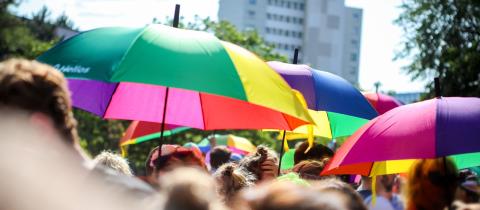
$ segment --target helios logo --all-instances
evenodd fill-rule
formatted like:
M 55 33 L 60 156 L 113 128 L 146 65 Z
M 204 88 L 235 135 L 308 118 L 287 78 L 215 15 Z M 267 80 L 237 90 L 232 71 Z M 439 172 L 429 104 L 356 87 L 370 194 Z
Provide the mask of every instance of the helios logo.
M 78 65 L 73 66 L 65 65 L 56 64 L 54 67 L 58 69 L 62 72 L 67 73 L 76 73 L 85 74 L 89 72 L 91 68 L 89 67 L 85 67 Z

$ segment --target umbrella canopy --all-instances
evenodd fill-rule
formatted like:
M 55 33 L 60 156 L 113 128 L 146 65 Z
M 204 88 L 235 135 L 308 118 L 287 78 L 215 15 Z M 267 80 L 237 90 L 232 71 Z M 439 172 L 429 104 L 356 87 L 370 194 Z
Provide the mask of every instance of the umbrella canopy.
M 313 69 L 308 66 L 284 63 L 275 61 L 272 61 L 267 64 L 281 75 L 293 89 L 297 90 L 303 95 L 310 114 L 315 122 L 314 135 L 329 138 L 335 138 L 350 135 L 371 119 L 378 115 L 373 108 L 357 89 L 341 77 L 335 75 L 330 73 Z M 306 133 L 307 127 L 300 127 L 293 131 L 295 133 Z
M 363 94 L 368 101 L 380 115 L 392 109 L 402 105 L 402 103 L 397 100 L 393 97 L 385 94 L 379 93 L 363 93 Z
M 166 91 L 165 87 L 171 87 L 178 88 L 172 91 L 177 92 L 181 95 L 190 95 L 199 102 L 202 97 L 195 92 L 205 93 L 212 97 L 216 103 L 220 103 L 216 96 L 223 96 L 236 100 L 229 103 L 248 102 L 238 106 L 244 109 L 250 104 L 257 105 L 258 109 L 267 109 L 287 115 L 296 121 L 306 123 L 311 121 L 306 110 L 302 106 L 286 82 L 265 63 L 254 54 L 240 47 L 230 43 L 221 41 L 209 33 L 179 29 L 160 25 L 151 25 L 141 28 L 110 27 L 97 29 L 81 33 L 59 44 L 39 57 L 39 61 L 52 65 L 60 70 L 69 78 L 79 79 L 74 86 L 73 94 L 86 96 L 85 100 L 95 97 L 91 102 L 74 102 L 78 107 L 83 108 L 78 103 L 83 103 L 95 108 L 95 113 L 107 118 L 113 118 L 161 122 L 161 117 L 150 117 L 145 119 L 143 113 L 129 113 L 125 115 L 120 115 L 115 112 L 138 110 L 142 110 L 141 104 L 148 107 L 153 98 L 162 102 Z M 203 106 L 197 106 L 194 111 L 203 112 Z M 121 101 L 116 110 L 110 106 Z M 163 110 L 159 102 L 155 110 Z M 81 80 L 96 80 L 96 82 L 85 82 Z M 80 88 L 92 88 L 88 92 Z M 131 98 L 136 94 L 140 94 L 139 98 Z M 136 104 L 131 101 L 141 99 Z M 151 84 L 142 86 L 138 83 Z M 177 94 L 172 93 L 172 99 Z M 164 87 L 157 87 L 151 85 L 158 85 Z M 184 101 L 187 105 L 191 101 Z M 172 117 L 168 115 L 167 119 Z
M 339 148 L 326 170 L 332 170 L 341 166 L 359 163 L 368 163 L 391 160 L 417 159 L 442 157 L 451 155 L 480 152 L 480 141 L 477 140 L 480 135 L 480 98 L 444 97 L 446 98 L 438 98 L 402 106 L 395 108 L 372 120 L 357 131 Z
M 226 146 L 230 149 L 235 153 L 243 154 L 247 154 L 256 151 L 256 146 L 249 140 L 243 137 L 237 136 L 230 134 L 228 135 L 215 135 L 215 139 L 216 145 L 221 145 Z M 203 153 L 206 153 L 211 150 L 211 144 L 210 139 L 206 138 L 199 142 L 198 145 L 200 149 Z
M 154 139 L 160 137 L 160 123 L 156 123 L 143 121 L 133 121 L 129 126 L 121 139 L 119 143 L 120 146 L 123 146 L 132 144 L 136 144 Z M 164 136 L 170 136 L 189 129 L 188 127 L 181 127 L 170 125 L 166 125 Z
M 408 172 L 412 165 L 416 159 L 407 159 L 405 160 L 395 160 L 383 161 L 367 163 L 360 163 L 348 165 L 343 165 L 335 168 L 331 168 L 328 166 L 322 171 L 322 175 L 330 175 L 353 174 L 357 174 L 365 176 L 376 176 L 389 174 L 393 174 L 404 173 Z M 472 153 L 447 156 L 452 159 L 458 169 L 462 169 L 474 167 L 480 165 L 480 152 Z

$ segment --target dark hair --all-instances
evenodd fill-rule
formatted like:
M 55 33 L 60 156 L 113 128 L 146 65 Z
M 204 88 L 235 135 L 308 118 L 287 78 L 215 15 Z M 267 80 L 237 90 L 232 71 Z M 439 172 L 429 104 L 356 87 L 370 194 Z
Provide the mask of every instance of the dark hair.
M 169 154 L 163 154 L 163 152 L 159 158 L 158 156 L 152 160 L 154 155 L 158 154 L 158 146 L 153 149 L 149 154 L 146 161 L 145 165 L 146 169 L 146 175 L 149 176 L 155 171 L 165 170 L 168 166 L 168 162 L 173 158 L 176 158 L 180 160 L 184 161 L 190 158 L 195 161 L 197 165 L 201 168 L 206 169 L 203 158 L 200 151 L 197 151 L 193 148 L 188 148 L 182 147 L 178 145 L 167 145 L 163 144 L 161 148 L 168 147 L 173 147 L 175 148 L 173 152 Z
M 2 106 L 34 112 L 40 112 L 50 117 L 59 133 L 67 143 L 73 145 L 78 143 L 78 136 L 76 128 L 76 122 L 73 116 L 70 98 L 70 94 L 68 90 L 66 81 L 62 73 L 52 67 L 35 61 L 31 61 L 23 59 L 10 59 L 0 63 L 0 106 Z
M 213 148 L 210 153 L 210 164 L 212 168 L 216 169 L 222 165 L 228 162 L 229 162 L 232 152 L 225 146 L 217 146 Z
M 292 170 L 293 172 L 298 173 L 300 177 L 304 179 L 315 180 L 321 179 L 320 173 L 324 168 L 329 159 L 330 158 L 325 158 L 325 159 L 321 161 L 317 160 L 306 160 L 302 161 L 294 166 Z
M 308 152 L 306 153 L 304 152 L 308 150 L 309 145 L 307 142 L 303 142 L 296 150 L 294 156 L 294 164 L 298 164 L 300 162 L 304 160 L 322 160 L 325 158 L 329 158 L 333 157 L 333 153 L 334 154 L 332 150 L 325 146 L 320 144 L 314 143 Z

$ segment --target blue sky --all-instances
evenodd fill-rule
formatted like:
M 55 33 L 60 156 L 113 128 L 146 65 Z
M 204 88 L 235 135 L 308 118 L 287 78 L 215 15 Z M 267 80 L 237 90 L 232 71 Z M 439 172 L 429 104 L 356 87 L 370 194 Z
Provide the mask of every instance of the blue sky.
M 181 4 L 181 15 L 187 20 L 193 20 L 195 15 L 202 17 L 210 17 L 217 20 L 218 0 L 91 0 L 24 0 L 16 12 L 21 15 L 29 15 L 38 10 L 45 4 L 51 11 L 54 18 L 64 12 L 72 19 L 77 27 L 83 30 L 106 26 L 143 26 L 151 22 L 155 16 L 161 20 L 167 16 L 172 16 L 175 3 Z M 408 64 L 408 60 L 392 61 L 395 50 L 399 50 L 402 37 L 402 32 L 400 28 L 393 24 L 393 20 L 399 15 L 400 11 L 397 7 L 400 2 L 399 0 L 383 0 L 379 1 L 369 0 L 345 0 L 346 5 L 363 9 L 363 18 L 360 69 L 360 87 L 370 92 L 374 90 L 373 83 L 379 80 L 382 84 L 380 90 L 385 91 L 393 90 L 399 92 L 424 91 L 424 82 L 412 81 L 401 70 L 401 66 Z

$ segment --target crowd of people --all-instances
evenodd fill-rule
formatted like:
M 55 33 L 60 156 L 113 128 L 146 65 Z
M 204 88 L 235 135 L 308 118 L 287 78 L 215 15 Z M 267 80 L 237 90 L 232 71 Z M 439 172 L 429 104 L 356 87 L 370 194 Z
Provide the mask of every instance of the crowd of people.
M 478 175 L 472 170 L 457 170 L 454 163 L 448 158 L 417 160 L 407 174 L 377 176 L 375 184 L 370 177 L 362 177 L 360 183 L 356 182 L 349 176 L 322 176 L 320 173 L 334 154 L 332 150 L 320 144 L 302 143 L 296 146 L 293 168 L 279 172 L 279 158 L 276 152 L 265 146 L 258 146 L 255 152 L 239 158 L 228 147 L 215 145 L 214 138 L 208 159 L 198 147 L 166 144 L 152 149 L 145 163 L 146 176 L 142 179 L 133 174 L 126 159 L 114 153 L 105 151 L 93 158 L 88 157 L 80 147 L 67 84 L 62 74 L 52 67 L 33 61 L 18 59 L 11 59 L 0 63 L 0 133 L 2 153 L 0 153 L 0 209 L 139 209 L 200 210 L 221 209 L 244 210 L 287 210 L 342 209 L 363 210 L 370 209 L 401 210 L 480 209 L 479 198 L 480 191 Z

